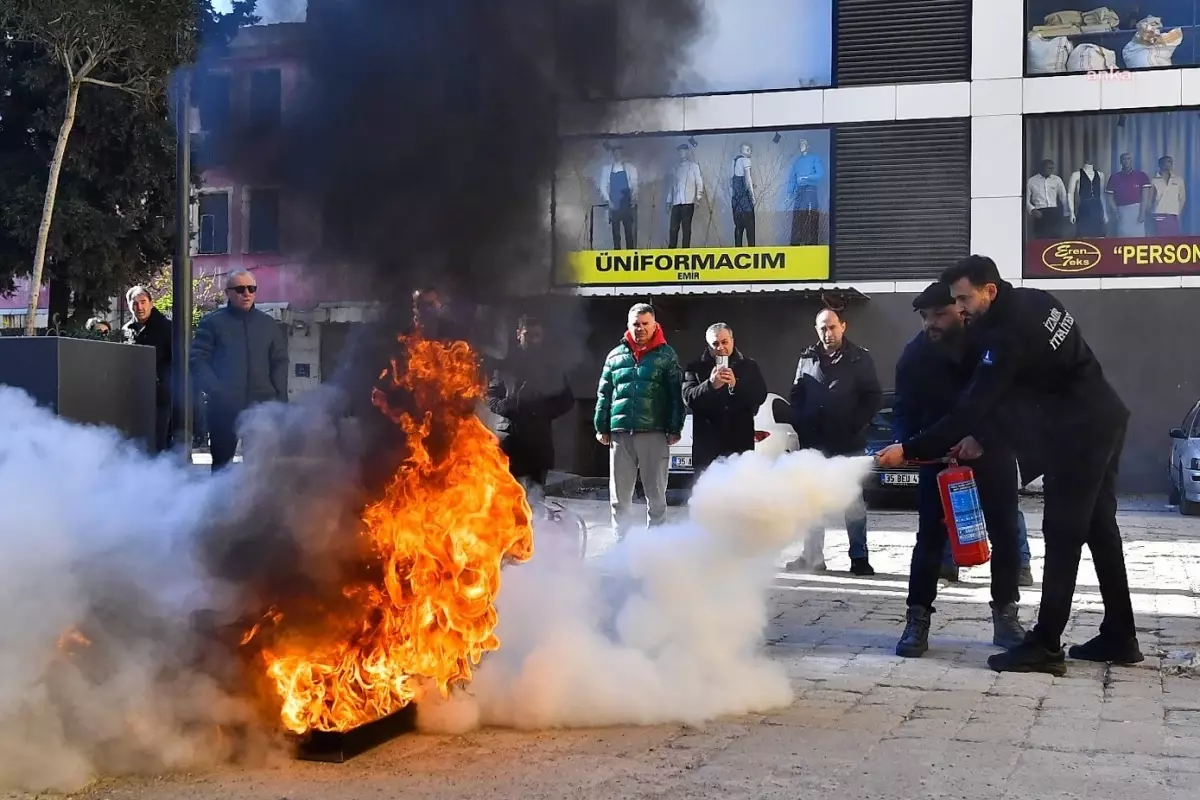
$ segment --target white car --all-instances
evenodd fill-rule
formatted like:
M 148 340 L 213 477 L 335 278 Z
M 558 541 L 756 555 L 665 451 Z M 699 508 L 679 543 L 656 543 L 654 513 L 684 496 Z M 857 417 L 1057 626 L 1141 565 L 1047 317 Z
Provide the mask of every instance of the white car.
M 790 423 L 791 411 L 789 401 L 776 394 L 769 394 L 755 416 L 755 452 L 776 456 L 799 450 L 799 439 Z M 680 441 L 670 448 L 670 476 L 677 479 L 690 478 L 693 472 L 692 454 L 693 428 L 693 419 L 690 409 L 684 423 Z
M 1168 504 L 1177 505 L 1181 514 L 1189 516 L 1200 516 L 1200 402 L 1196 402 L 1179 427 L 1170 430 L 1171 449 L 1169 455 L 1168 476 L 1170 484 Z

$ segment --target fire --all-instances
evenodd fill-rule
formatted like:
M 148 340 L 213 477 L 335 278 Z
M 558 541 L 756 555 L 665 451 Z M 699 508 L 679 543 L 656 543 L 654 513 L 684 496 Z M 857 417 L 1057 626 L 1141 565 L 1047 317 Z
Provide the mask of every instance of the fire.
M 416 699 L 424 684 L 433 684 L 444 696 L 455 683 L 469 681 L 484 652 L 497 649 L 495 601 L 503 562 L 527 560 L 532 554 L 531 511 L 521 486 L 511 476 L 496 439 L 474 412 L 484 390 L 476 357 L 465 342 L 442 343 L 413 336 L 400 338 L 408 359 L 402 367 L 395 360 L 383 376 L 407 398 L 403 409 L 392 406 L 385 391 L 375 390 L 373 403 L 404 429 L 408 456 L 380 499 L 366 508 L 362 517 L 372 559 L 371 578 L 345 587 L 343 593 L 355 615 L 327 620 L 328 640 L 288 647 L 277 640 L 263 654 L 267 673 L 282 700 L 282 723 L 292 732 L 347 730 L 393 713 Z M 284 627 L 288 609 L 271 609 L 242 639 L 249 643 L 263 626 Z

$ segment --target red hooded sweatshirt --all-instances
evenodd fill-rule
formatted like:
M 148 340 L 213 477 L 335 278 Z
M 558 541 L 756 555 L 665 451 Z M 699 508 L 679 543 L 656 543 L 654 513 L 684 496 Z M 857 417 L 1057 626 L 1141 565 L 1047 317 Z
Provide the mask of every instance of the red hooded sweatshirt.
M 649 342 L 644 346 L 638 345 L 635 341 L 631 332 L 626 331 L 624 339 L 632 351 L 635 361 L 639 362 L 645 354 L 667 343 L 661 325 L 658 325 Z

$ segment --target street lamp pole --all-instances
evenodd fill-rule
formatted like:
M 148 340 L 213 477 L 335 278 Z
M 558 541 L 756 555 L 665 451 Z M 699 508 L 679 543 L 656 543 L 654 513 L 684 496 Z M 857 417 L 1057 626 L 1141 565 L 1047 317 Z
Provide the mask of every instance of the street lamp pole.
M 193 289 L 191 251 L 191 154 L 190 115 L 192 74 L 188 67 L 180 68 L 176 78 L 175 111 L 177 159 L 176 168 L 177 192 L 176 221 L 176 249 L 172 266 L 172 323 L 173 327 L 172 378 L 173 425 L 175 446 L 190 464 L 192 451 L 192 394 L 188 359 L 191 341 L 193 306 Z

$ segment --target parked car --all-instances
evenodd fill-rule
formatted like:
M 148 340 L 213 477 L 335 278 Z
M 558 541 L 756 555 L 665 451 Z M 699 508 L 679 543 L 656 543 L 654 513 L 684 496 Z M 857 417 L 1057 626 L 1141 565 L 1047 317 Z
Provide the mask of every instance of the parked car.
M 1169 490 L 1168 502 L 1173 505 L 1177 505 L 1181 514 L 1191 516 L 1200 515 L 1200 401 L 1198 401 L 1186 415 L 1180 427 L 1171 429 L 1169 433 L 1171 444 L 1168 468 Z
M 905 467 L 885 470 L 875 466 L 865 484 L 865 493 L 869 502 L 883 500 L 915 504 L 919 472 L 917 467 Z M 893 415 L 894 391 L 884 391 L 881 408 L 872 421 L 867 431 L 867 443 L 864 453 L 872 456 L 895 441 L 893 431 Z
M 776 456 L 799 449 L 798 437 L 791 425 L 791 410 L 789 402 L 778 394 L 769 394 L 755 416 L 755 452 Z M 669 484 L 688 484 L 693 476 L 692 449 L 693 418 L 690 409 L 684 423 L 680 441 L 670 448 Z

